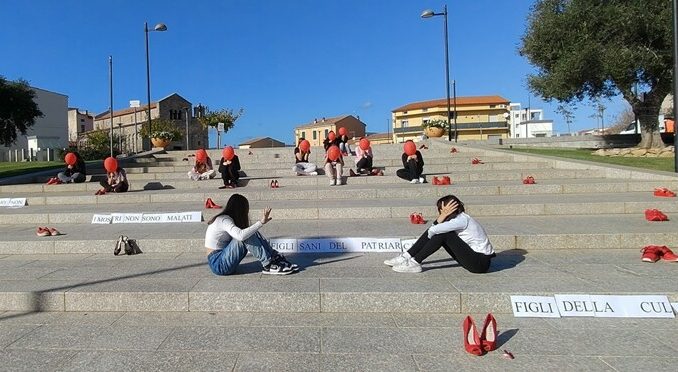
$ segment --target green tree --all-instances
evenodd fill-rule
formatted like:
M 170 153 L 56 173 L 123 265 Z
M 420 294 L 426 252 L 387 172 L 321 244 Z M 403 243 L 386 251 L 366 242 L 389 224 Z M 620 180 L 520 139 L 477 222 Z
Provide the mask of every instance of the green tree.
M 224 133 L 228 132 L 234 125 L 236 120 L 240 118 L 245 111 L 241 108 L 237 110 L 229 109 L 222 109 L 214 111 L 209 110 L 204 115 L 199 117 L 198 119 L 201 124 L 203 128 L 212 127 L 217 127 L 218 123 L 224 123 Z
M 672 21 L 671 0 L 538 0 L 533 7 L 526 31 L 522 38 L 520 53 L 538 68 L 538 72 L 528 77 L 528 84 L 531 90 L 548 101 L 555 100 L 567 103 L 586 99 L 607 98 L 620 94 L 631 106 L 643 125 L 641 147 L 663 147 L 658 131 L 658 118 L 661 102 L 671 92 L 672 76 Z M 634 87 L 639 87 L 643 93 L 637 94 Z
M 105 153 L 110 152 L 110 130 L 94 130 L 87 134 L 88 143 L 88 147 L 99 152 Z M 120 137 L 117 133 L 113 133 L 113 139 L 114 149 L 119 144 Z
M 183 136 L 181 131 L 178 128 L 174 121 L 167 119 L 161 118 L 157 118 L 152 120 L 152 126 L 153 130 L 149 133 L 148 125 L 145 125 L 141 128 L 140 133 L 141 137 L 146 138 L 159 138 L 168 140 L 172 141 L 176 141 L 181 140 Z
M 15 82 L 8 81 L 2 76 L 0 76 L 0 145 L 9 146 L 16 142 L 18 134 L 25 135 L 28 128 L 32 127 L 35 123 L 35 119 L 43 116 L 34 100 L 35 94 L 26 81 L 22 80 Z

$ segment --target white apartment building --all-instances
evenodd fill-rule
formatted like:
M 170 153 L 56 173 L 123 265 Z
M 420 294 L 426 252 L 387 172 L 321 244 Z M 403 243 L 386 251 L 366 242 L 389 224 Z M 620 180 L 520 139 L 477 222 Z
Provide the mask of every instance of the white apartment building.
M 553 135 L 553 120 L 545 120 L 543 110 L 541 109 L 534 109 L 530 107 L 522 108 L 520 103 L 510 103 L 510 117 L 509 121 L 510 129 L 510 138 L 521 138 L 544 137 L 549 137 Z
M 47 149 L 51 149 L 64 148 L 68 146 L 68 96 L 63 94 L 57 93 L 34 87 L 31 87 L 35 93 L 34 100 L 43 116 L 36 119 L 34 125 L 28 129 L 25 135 L 18 134 L 16 142 L 12 146 L 6 147 L 0 147 L 1 152 L 0 160 L 7 160 L 10 152 L 14 153 L 23 151 L 25 155 L 19 156 L 11 155 L 10 158 L 26 159 L 29 154 L 35 154 L 39 151 Z

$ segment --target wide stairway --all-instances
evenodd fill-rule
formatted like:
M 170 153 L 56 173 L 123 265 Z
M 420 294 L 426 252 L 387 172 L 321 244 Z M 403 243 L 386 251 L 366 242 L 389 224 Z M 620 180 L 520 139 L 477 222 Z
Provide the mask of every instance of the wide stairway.
M 62 312 L 76 314 L 67 324 L 86 323 L 84 313 L 98 318 L 97 326 L 106 333 L 114 322 L 148 330 L 150 350 L 174 349 L 191 350 L 190 341 L 230 340 L 244 333 L 273 346 L 276 352 L 345 353 L 395 353 L 395 347 L 382 349 L 380 342 L 395 343 L 412 354 L 456 350 L 458 345 L 429 345 L 429 341 L 460 337 L 459 323 L 465 314 L 503 313 L 504 324 L 512 324 L 510 295 L 596 294 L 660 294 L 678 302 L 678 281 L 673 280 L 678 263 L 642 263 L 639 250 L 646 245 L 678 246 L 678 204 L 675 198 L 653 197 L 653 188 L 663 186 L 678 191 L 678 179 L 670 174 L 532 156 L 459 144 L 453 154 L 447 141 L 428 141 L 423 153 L 427 184 L 411 184 L 394 176 L 401 163 L 402 145 L 374 145 L 375 165 L 384 170 L 385 176 L 343 177 L 346 185 L 330 186 L 327 176 L 294 176 L 292 148 L 237 150 L 243 170 L 240 188 L 220 190 L 221 178 L 193 182 L 185 175 L 193 163 L 192 153 L 178 151 L 122 161 L 132 185 L 129 193 L 94 196 L 103 170 L 91 169 L 86 184 L 45 185 L 46 178 L 38 177 L 33 184 L 0 186 L 0 198 L 28 198 L 26 207 L 0 209 L 0 319 L 35 319 L 35 324 L 53 325 L 44 315 Z M 338 238 L 416 239 L 428 226 L 410 223 L 409 215 L 418 211 L 430 222 L 436 217 L 435 200 L 447 194 L 455 194 L 465 203 L 467 212 L 483 224 L 497 252 L 489 274 L 471 274 L 456 264 L 442 249 L 428 259 L 421 274 L 397 274 L 381 262 L 395 253 L 352 252 L 336 253 L 286 253 L 288 258 L 302 267 L 299 273 L 283 277 L 262 275 L 259 263 L 248 255 L 235 275 L 223 277 L 213 275 L 206 264 L 204 241 L 205 223 L 92 224 L 94 214 L 201 212 L 205 222 L 220 210 L 203 207 L 207 197 L 223 206 L 234 192 L 249 198 L 251 220 L 260 218 L 262 208 L 271 207 L 273 220 L 261 230 L 270 239 L 320 240 Z M 113 256 L 113 248 L 120 234 L 137 240 L 143 255 Z M 21 341 L 61 344 L 30 327 L 12 346 L 22 350 Z M 389 360 L 431 371 L 439 361 L 407 358 Z M 647 222 L 643 210 L 657 207 L 672 219 L 666 222 Z M 55 227 L 65 235 L 38 238 L 34 232 L 38 226 Z M 433 186 L 432 177 L 447 175 L 453 180 L 450 186 Z M 261 359 L 239 359 L 241 369 L 255 369 Z M 318 370 L 346 359 L 312 360 Z M 312 161 L 322 165 L 322 149 L 312 148 Z M 292 327 L 270 333 L 259 327 L 279 327 L 281 323 Z M 180 329 L 181 324 L 196 325 L 202 331 Z M 526 176 L 533 176 L 537 184 L 522 184 Z M 220 151 L 210 150 L 212 160 L 220 159 Z M 388 367 L 363 358 L 365 365 Z M 454 336 L 435 327 L 452 327 Z M 72 335 L 69 342 L 93 337 Z M 345 176 L 354 159 L 346 158 Z M 278 180 L 280 188 L 270 188 L 270 180 Z M 410 330 L 395 334 L 393 330 L 402 326 Z

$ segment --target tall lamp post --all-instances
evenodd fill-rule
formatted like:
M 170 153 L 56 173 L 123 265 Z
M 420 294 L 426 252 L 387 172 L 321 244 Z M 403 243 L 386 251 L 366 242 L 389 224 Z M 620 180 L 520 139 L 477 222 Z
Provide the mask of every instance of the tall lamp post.
M 444 42 L 446 77 L 447 109 L 447 118 L 448 140 L 452 141 L 451 119 L 450 87 L 449 61 L 448 40 L 448 14 L 447 7 L 445 4 L 442 13 L 436 13 L 432 10 L 429 9 L 422 12 L 421 17 L 424 18 L 430 18 L 436 16 L 444 16 Z M 455 120 L 454 140 L 456 143 L 458 139 L 456 121 Z M 456 97 L 455 99 L 455 112 L 456 110 Z M 456 111 L 455 113 L 455 118 L 456 120 Z
M 148 24 L 146 21 L 144 24 L 145 38 L 146 61 L 147 93 L 147 100 L 148 104 L 147 109 L 147 120 L 148 130 L 149 136 L 152 131 L 151 116 L 151 107 L 150 78 L 150 71 L 149 48 L 149 40 L 148 33 L 154 31 L 160 32 L 168 30 L 166 24 L 160 23 L 156 24 L 152 31 L 148 29 Z M 144 146 L 145 149 L 150 149 L 150 136 L 149 139 L 145 141 Z

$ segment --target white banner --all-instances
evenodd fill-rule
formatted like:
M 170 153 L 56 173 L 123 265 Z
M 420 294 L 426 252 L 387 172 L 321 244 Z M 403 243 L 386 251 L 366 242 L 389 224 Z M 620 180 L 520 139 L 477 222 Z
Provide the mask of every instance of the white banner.
M 92 220 L 91 224 L 110 224 L 161 223 L 177 223 L 202 222 L 202 212 L 184 212 L 162 213 L 113 213 L 106 215 L 94 214 Z
M 16 208 L 20 208 L 26 205 L 26 198 L 0 198 L 0 207 Z
M 666 296 L 662 295 L 557 295 L 552 298 L 548 296 L 511 296 L 511 303 L 515 317 L 576 317 L 589 316 L 607 318 L 675 318 L 674 309 Z
M 399 238 L 333 238 L 311 239 L 290 239 L 284 238 L 282 239 L 271 239 L 271 244 L 273 248 L 281 252 L 311 253 L 346 252 L 402 252 L 403 246 Z
M 552 318 L 559 318 L 560 314 L 555 300 L 553 297 L 543 296 L 511 296 L 510 299 L 513 311 L 514 317 L 529 317 Z

